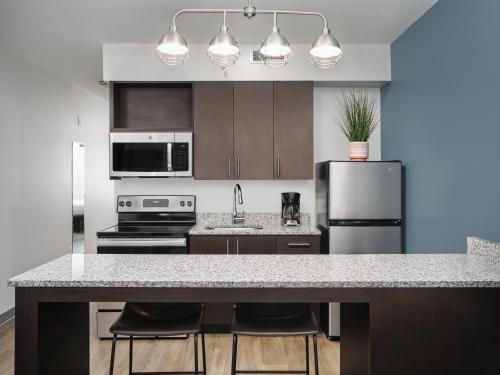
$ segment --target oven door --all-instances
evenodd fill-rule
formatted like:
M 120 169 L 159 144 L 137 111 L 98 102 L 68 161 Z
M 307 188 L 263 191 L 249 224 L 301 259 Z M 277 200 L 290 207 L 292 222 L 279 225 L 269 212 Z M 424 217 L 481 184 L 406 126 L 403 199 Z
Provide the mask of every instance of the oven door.
M 97 238 L 97 253 L 100 254 L 188 254 L 186 238 Z
M 188 177 L 192 176 L 192 133 L 110 133 L 110 178 L 133 177 Z

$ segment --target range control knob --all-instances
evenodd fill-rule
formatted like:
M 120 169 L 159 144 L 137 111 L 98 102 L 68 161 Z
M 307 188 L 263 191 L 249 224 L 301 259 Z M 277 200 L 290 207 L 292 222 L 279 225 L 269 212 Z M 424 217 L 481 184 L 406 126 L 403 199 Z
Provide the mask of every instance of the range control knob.
M 119 205 L 120 207 L 124 207 L 125 206 L 125 202 L 123 201 L 119 201 Z
M 127 207 L 131 207 L 132 206 L 132 202 L 131 201 L 127 201 L 126 204 Z
M 187 203 L 188 207 L 191 207 L 192 205 L 192 201 L 188 201 Z
M 183 207 L 185 206 L 185 201 L 180 201 L 180 206 Z

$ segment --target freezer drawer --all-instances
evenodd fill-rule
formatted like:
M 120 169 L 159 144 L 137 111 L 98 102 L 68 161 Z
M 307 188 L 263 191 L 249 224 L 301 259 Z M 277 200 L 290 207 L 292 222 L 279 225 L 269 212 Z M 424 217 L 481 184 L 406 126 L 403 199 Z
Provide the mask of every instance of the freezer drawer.
M 382 254 L 401 253 L 402 245 L 402 226 L 329 226 L 329 248 L 331 254 Z
M 372 162 L 362 163 L 340 162 L 331 162 L 329 169 L 329 187 L 328 206 L 329 219 L 401 219 L 401 162 Z

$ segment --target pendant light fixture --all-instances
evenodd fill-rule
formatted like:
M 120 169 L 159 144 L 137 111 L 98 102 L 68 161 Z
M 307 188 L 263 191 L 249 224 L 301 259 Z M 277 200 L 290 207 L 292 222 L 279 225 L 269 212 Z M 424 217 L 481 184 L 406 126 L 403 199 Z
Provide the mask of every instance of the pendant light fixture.
M 293 54 L 288 41 L 280 32 L 279 28 L 277 26 L 277 14 L 275 11 L 274 16 L 274 22 L 272 32 L 264 39 L 262 43 L 259 51 L 263 58 L 265 65 L 272 67 L 278 67 L 286 65 L 292 56 Z
M 171 65 L 179 65 L 183 64 L 188 60 L 190 56 L 189 52 L 189 48 L 185 39 L 182 35 L 177 32 L 176 26 L 174 23 L 171 27 L 169 32 L 163 36 L 158 45 L 156 49 L 158 55 L 161 61 L 166 64 Z
M 211 40 L 206 54 L 214 64 L 222 68 L 227 74 L 226 68 L 236 63 L 240 55 L 240 49 L 236 40 L 229 32 L 226 23 L 226 16 L 230 13 L 242 14 L 250 20 L 259 14 L 273 14 L 273 23 L 272 32 L 263 40 L 259 51 L 262 56 L 265 65 L 275 67 L 286 66 L 293 54 L 292 50 L 288 41 L 281 33 L 277 25 L 277 15 L 290 15 L 313 16 L 320 17 L 324 23 L 322 33 L 313 43 L 309 53 L 309 58 L 312 64 L 319 68 L 331 68 L 339 62 L 342 56 L 342 51 L 339 43 L 336 38 L 331 35 L 326 18 L 323 14 L 316 12 L 281 10 L 259 10 L 252 4 L 252 0 L 248 0 L 248 5 L 242 9 L 184 9 L 179 11 L 174 15 L 170 30 L 160 41 L 156 49 L 158 55 L 161 61 L 169 65 L 182 65 L 189 59 L 190 54 L 189 47 L 185 39 L 177 30 L 176 22 L 179 15 L 191 13 L 204 14 L 223 13 L 223 23 L 219 32 Z
M 223 14 L 223 24 L 221 27 L 220 32 L 213 37 L 209 45 L 207 53 L 212 63 L 222 68 L 228 67 L 234 64 L 240 56 L 240 50 L 236 39 L 228 32 L 228 28 L 226 24 L 226 11 Z
M 321 68 L 329 68 L 335 66 L 340 60 L 342 56 L 342 51 L 340 47 L 339 43 L 335 38 L 331 36 L 329 28 L 325 28 L 320 36 L 313 42 L 312 47 L 309 54 L 310 60 L 314 66 Z

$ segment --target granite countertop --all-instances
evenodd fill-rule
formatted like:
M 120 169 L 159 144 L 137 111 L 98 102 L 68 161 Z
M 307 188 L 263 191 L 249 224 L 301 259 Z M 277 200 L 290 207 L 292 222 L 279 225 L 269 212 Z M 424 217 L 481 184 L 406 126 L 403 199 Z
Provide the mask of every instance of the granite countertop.
M 221 228 L 209 229 L 205 227 L 210 226 L 214 227 L 232 225 L 232 213 L 199 213 L 197 216 L 197 224 L 189 231 L 189 235 L 320 235 L 320 231 L 311 225 L 310 220 L 310 215 L 306 213 L 301 214 L 301 224 L 298 226 L 285 226 L 281 225 L 281 215 L 278 213 L 246 213 L 244 224 L 234 226 L 239 227 L 239 230 Z M 261 226 L 262 229 L 245 228 L 255 225 Z
M 16 287 L 113 287 L 216 288 L 335 288 L 424 287 L 431 288 L 500 287 L 500 264 L 489 261 L 487 257 L 461 254 L 439 254 L 403 255 L 399 254 L 357 255 L 137 255 L 75 254 L 62 257 L 8 280 L 8 285 Z

